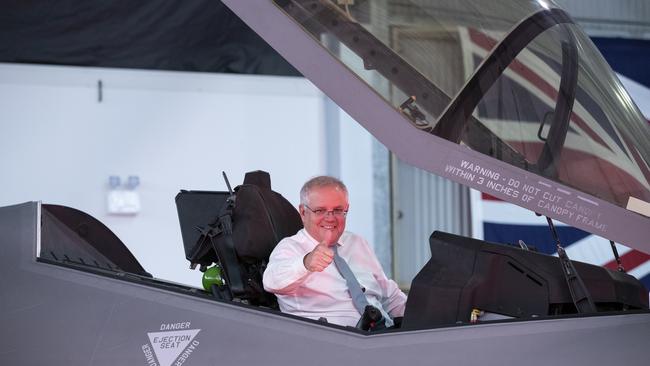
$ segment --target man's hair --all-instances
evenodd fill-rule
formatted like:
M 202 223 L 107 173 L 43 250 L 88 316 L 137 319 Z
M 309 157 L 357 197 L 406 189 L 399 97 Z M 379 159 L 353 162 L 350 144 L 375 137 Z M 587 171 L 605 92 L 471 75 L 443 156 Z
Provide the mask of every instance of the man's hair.
M 340 180 L 334 177 L 328 176 L 317 176 L 312 178 L 305 182 L 300 191 L 300 203 L 304 205 L 308 203 L 307 202 L 308 196 L 311 190 L 315 188 L 332 187 L 336 187 L 342 190 L 347 196 L 348 194 L 347 188 L 344 183 Z

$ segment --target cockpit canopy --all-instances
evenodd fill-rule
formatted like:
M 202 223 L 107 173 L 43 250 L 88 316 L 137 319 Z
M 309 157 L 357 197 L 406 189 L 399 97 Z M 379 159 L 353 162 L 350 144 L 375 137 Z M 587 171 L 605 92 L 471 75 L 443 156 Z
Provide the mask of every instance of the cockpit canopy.
M 650 126 L 593 44 L 568 14 L 550 1 L 412 0 L 369 1 L 365 0 L 273 0 L 242 3 L 224 0 L 229 7 L 293 65 L 405 162 L 587 231 L 644 250 L 650 250 L 642 239 L 649 235 L 650 219 L 638 214 L 650 205 Z M 635 230 L 622 230 L 623 222 Z
M 545 1 L 489 2 L 474 0 L 413 1 L 296 1 L 275 2 L 389 103 L 402 112 L 415 128 L 470 147 L 485 154 L 531 172 L 573 187 L 624 208 L 632 196 L 650 203 L 650 150 L 644 142 L 650 139 L 648 124 L 593 44 L 566 12 Z

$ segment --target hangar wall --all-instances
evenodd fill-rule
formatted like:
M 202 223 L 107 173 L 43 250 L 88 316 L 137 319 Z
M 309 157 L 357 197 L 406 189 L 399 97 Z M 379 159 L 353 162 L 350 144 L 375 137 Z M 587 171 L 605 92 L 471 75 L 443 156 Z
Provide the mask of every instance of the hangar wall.
M 183 253 L 174 197 L 180 189 L 226 190 L 220 171 L 226 171 L 234 187 L 241 182 L 246 171 L 260 169 L 270 171 L 274 188 L 297 206 L 300 185 L 311 176 L 327 173 L 328 140 L 322 138 L 325 126 L 323 109 L 327 99 L 305 78 L 249 75 L 215 74 L 181 72 L 0 64 L 0 172 L 2 179 L 0 206 L 38 200 L 48 203 L 67 205 L 90 213 L 111 228 L 127 245 L 144 267 L 156 277 L 200 286 L 200 272 L 189 270 Z M 347 227 L 372 238 L 372 216 L 363 213 L 372 212 L 371 191 L 362 186 L 372 181 L 368 152 L 370 148 L 367 132 L 353 123 L 342 123 L 336 137 L 349 146 L 337 155 L 354 157 L 343 164 L 339 162 L 340 176 L 350 185 L 352 210 Z M 141 211 L 135 216 L 108 215 L 106 202 L 109 175 L 119 175 L 123 183 L 130 174 L 140 177 L 140 185 L 136 188 L 141 200 Z M 97 83 L 102 80 L 101 100 Z

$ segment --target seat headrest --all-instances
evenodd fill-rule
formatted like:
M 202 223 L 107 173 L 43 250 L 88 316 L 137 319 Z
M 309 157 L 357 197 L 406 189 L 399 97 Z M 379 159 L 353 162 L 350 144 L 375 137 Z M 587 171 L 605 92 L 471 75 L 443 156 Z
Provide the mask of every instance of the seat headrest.
M 258 171 L 253 171 L 246 173 L 244 179 L 243 184 L 249 184 L 257 186 L 264 189 L 271 189 L 271 182 L 269 173 L 265 171 L 257 170 Z

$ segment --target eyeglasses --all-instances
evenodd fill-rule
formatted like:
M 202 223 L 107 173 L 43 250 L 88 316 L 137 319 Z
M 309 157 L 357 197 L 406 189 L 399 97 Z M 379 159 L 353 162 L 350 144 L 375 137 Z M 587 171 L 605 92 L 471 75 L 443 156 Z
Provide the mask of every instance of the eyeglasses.
M 327 215 L 328 214 L 330 214 L 335 217 L 342 217 L 340 218 L 346 217 L 348 211 L 340 208 L 336 208 L 332 210 L 327 210 L 320 208 L 315 210 L 304 204 L 303 205 L 303 206 L 310 210 L 316 217 L 323 217 Z

